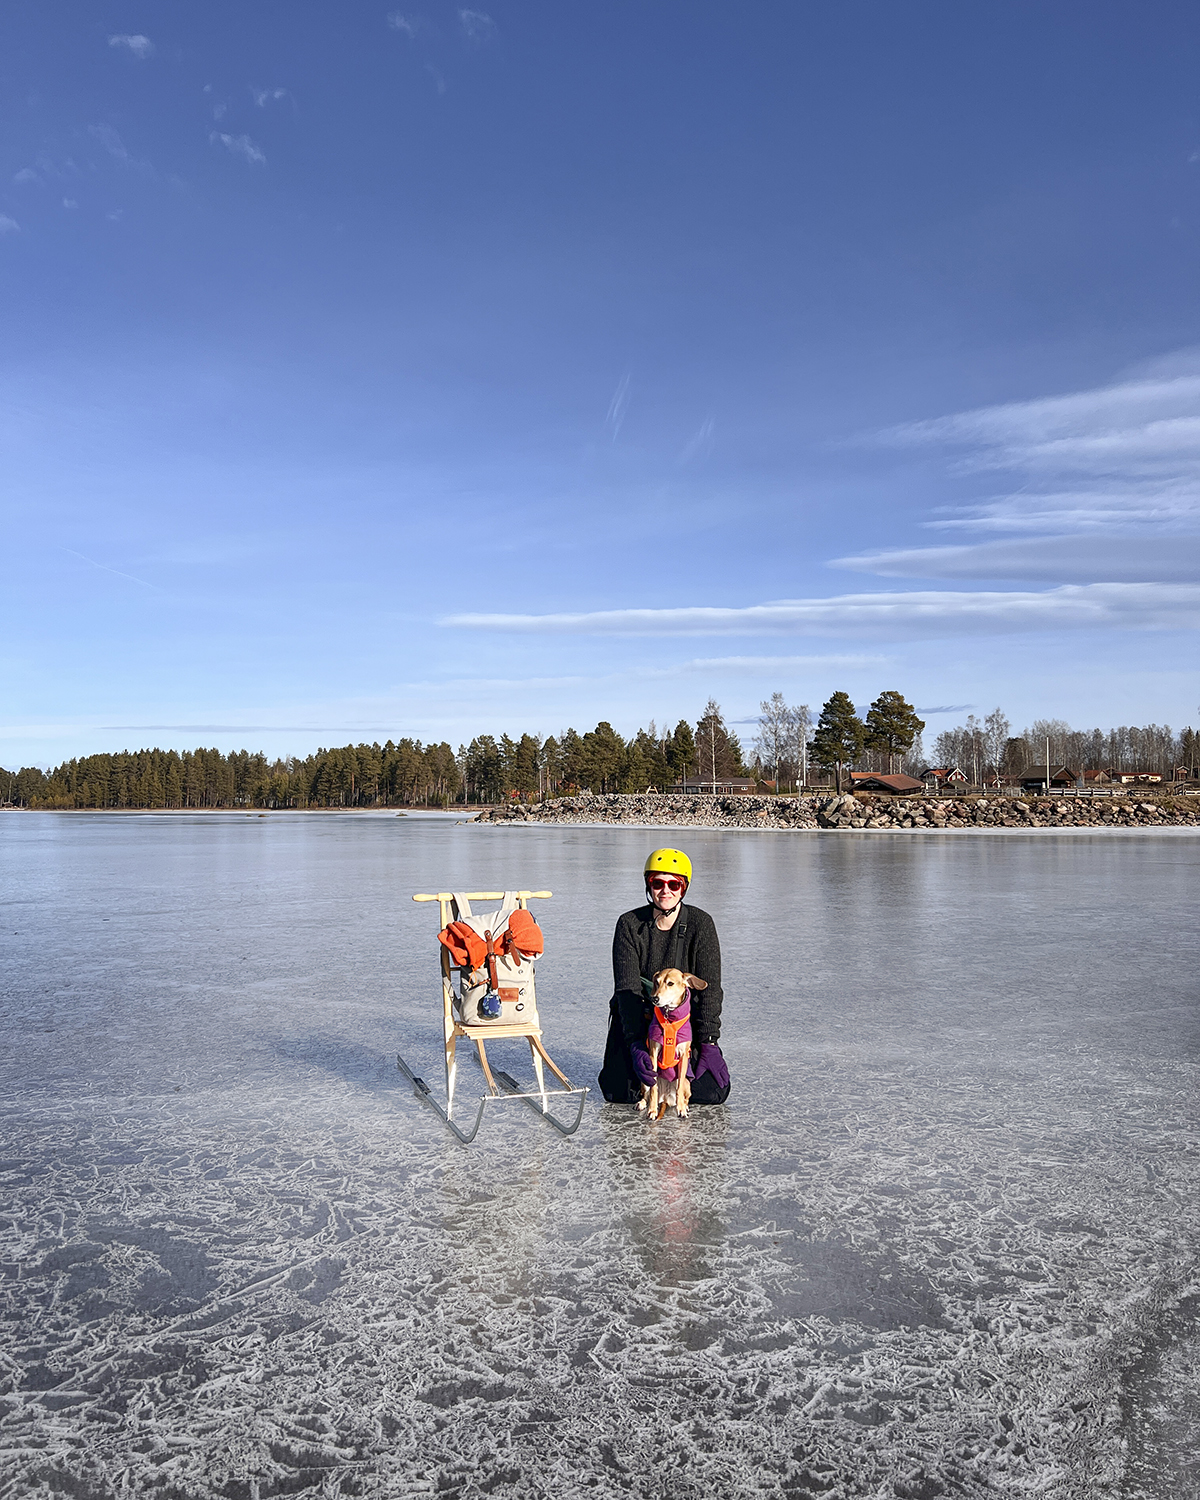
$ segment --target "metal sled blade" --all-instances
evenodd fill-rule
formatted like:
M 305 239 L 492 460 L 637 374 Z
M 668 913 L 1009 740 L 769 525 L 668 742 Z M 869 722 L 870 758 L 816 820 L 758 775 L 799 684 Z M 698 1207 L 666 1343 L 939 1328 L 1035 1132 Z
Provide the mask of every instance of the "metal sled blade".
M 529 1093 L 522 1090 L 520 1084 L 507 1072 L 496 1070 L 495 1077 L 505 1090 L 504 1098 L 521 1100 L 528 1104 L 543 1120 L 565 1136 L 573 1134 L 581 1123 L 589 1089 L 584 1087 Z M 573 1122 L 566 1126 L 550 1114 L 547 1105 L 549 1100 L 578 1096 L 578 1108 Z
M 401 1056 L 397 1054 L 397 1067 L 412 1082 L 414 1095 L 429 1106 L 464 1144 L 470 1144 L 475 1137 L 481 1124 L 485 1106 L 493 1096 L 481 1096 L 474 1121 L 469 1131 L 464 1131 L 450 1117 L 434 1096 L 426 1082 L 409 1067 Z
M 581 1122 L 588 1089 L 546 1090 L 545 1100 L 579 1095 L 579 1107 L 574 1123 L 564 1126 L 544 1109 L 542 1092 L 526 1093 L 509 1074 L 497 1071 L 495 1076 L 506 1092 L 480 1095 L 474 1119 L 469 1129 L 464 1130 L 450 1116 L 434 1096 L 428 1084 L 397 1053 L 397 1067 L 413 1084 L 413 1094 L 429 1106 L 464 1145 L 471 1143 L 479 1131 L 487 1106 L 515 1102 L 526 1102 L 545 1120 L 563 1135 L 571 1135 Z

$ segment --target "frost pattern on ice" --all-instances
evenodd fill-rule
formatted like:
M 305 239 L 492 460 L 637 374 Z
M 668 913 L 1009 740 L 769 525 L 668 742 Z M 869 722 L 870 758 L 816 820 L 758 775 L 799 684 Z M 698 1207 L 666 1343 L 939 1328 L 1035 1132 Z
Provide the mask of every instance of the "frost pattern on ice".
M 389 1020 L 376 993 L 340 1018 L 327 1014 L 331 976 L 313 978 L 299 1027 L 266 1054 L 241 1028 L 238 978 L 206 979 L 213 1055 L 169 1064 L 153 1087 L 106 1088 L 86 1055 L 7 1082 L 3 1097 L 0 1496 L 523 1495 L 930 1497 L 943 1495 L 1192 1496 L 1200 1367 L 1200 1149 L 1195 1126 L 1200 1077 L 1183 1010 L 1131 1013 L 1108 1003 L 1091 976 L 1086 1017 L 1067 1021 L 1066 1003 L 1038 1024 L 1034 1051 L 1020 1025 L 1030 995 L 1009 974 L 986 1028 L 915 1048 L 879 1002 L 877 1030 L 838 1034 L 852 985 L 794 1029 L 781 1002 L 753 1001 L 770 1018 L 765 1045 L 747 1020 L 728 1047 L 737 1086 L 730 1105 L 651 1127 L 628 1111 L 591 1104 L 579 1134 L 565 1142 L 527 1118 L 497 1116 L 476 1148 L 462 1149 L 414 1098 L 388 1061 L 398 1034 L 431 1061 L 437 1046 L 428 1006 L 405 998 Z M 144 997 L 123 1012 L 79 962 L 79 990 L 97 1031 L 165 1019 Z M 555 1048 L 582 1077 L 602 1035 L 594 1007 Z M 843 914 L 834 936 L 862 966 L 871 926 Z M 1042 949 L 1038 972 L 1062 990 L 1078 949 Z M 32 966 L 5 1014 L 31 1026 Z M 995 957 L 1006 934 L 971 933 Z M 954 862 L 944 879 L 961 890 L 967 865 Z M 1169 872 L 1145 899 L 1172 898 Z M 1042 878 L 1032 862 L 1016 872 L 1026 887 Z

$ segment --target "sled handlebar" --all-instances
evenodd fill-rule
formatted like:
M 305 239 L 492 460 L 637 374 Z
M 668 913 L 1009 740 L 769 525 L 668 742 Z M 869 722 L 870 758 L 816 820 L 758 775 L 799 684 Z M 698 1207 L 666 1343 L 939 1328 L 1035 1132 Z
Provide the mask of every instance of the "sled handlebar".
M 484 891 L 486 892 L 462 892 L 468 900 L 503 900 L 505 892 Z M 450 902 L 453 893 L 443 892 L 435 894 L 418 893 L 412 896 L 413 901 L 428 902 L 433 901 Z M 524 900 L 532 898 L 550 899 L 553 892 L 547 891 L 518 890 L 514 894 L 520 899 Z

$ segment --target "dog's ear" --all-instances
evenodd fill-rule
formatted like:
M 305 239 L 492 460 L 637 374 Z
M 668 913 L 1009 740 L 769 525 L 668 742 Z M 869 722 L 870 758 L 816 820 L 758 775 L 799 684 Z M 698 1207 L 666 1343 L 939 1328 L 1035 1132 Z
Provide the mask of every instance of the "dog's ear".
M 683 977 L 688 987 L 692 989 L 703 990 L 707 988 L 707 982 L 690 973 L 685 973 Z

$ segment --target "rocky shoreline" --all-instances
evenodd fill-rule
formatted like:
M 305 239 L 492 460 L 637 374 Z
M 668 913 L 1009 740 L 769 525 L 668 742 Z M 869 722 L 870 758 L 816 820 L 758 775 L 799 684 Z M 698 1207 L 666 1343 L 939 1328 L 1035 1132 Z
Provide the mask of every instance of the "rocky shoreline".
M 807 795 L 803 797 L 585 794 L 529 805 L 517 804 L 481 812 L 475 821 L 481 824 L 625 824 L 728 828 L 866 830 L 941 830 L 949 828 L 1054 828 L 1200 826 L 1200 797 L 1189 796 L 1148 798 L 1140 795 L 1107 798 L 923 797 L 903 798 L 849 793 L 841 795 Z

